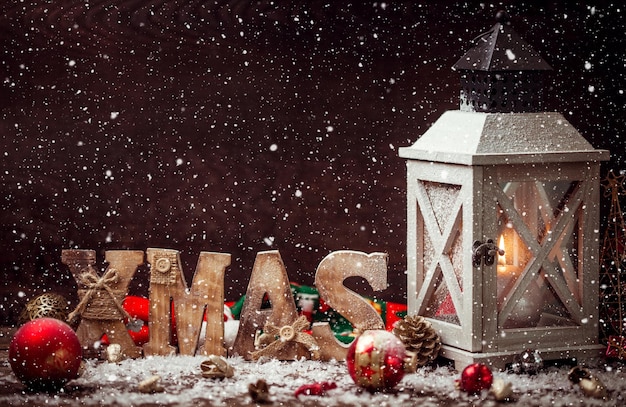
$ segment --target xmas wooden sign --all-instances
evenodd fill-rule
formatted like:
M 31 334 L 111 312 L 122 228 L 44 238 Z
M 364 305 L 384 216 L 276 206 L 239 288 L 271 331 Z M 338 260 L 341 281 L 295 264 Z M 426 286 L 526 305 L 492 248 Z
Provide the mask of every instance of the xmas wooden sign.
M 186 283 L 181 264 L 179 251 L 171 249 L 148 248 L 145 254 L 150 267 L 149 296 L 149 341 L 143 347 L 143 355 L 169 355 L 177 351 L 172 344 L 171 325 L 175 317 L 179 353 L 185 355 L 218 355 L 237 354 L 251 361 L 264 357 L 291 360 L 303 357 L 324 360 L 344 360 L 348 347 L 335 339 L 328 323 L 314 323 L 310 334 L 303 331 L 309 327 L 307 319 L 298 315 L 285 266 L 278 251 L 259 252 L 254 264 L 240 318 L 239 329 L 232 349 L 226 349 L 224 342 L 224 282 L 225 272 L 231 261 L 230 253 L 200 252 L 191 286 Z M 82 346 L 89 347 L 106 333 L 112 343 L 119 344 L 125 357 L 140 357 L 141 349 L 135 346 L 127 331 L 124 320 L 133 321 L 120 304 L 127 293 L 128 286 L 137 269 L 144 261 L 144 251 L 113 250 L 105 252 L 106 270 L 100 275 L 96 270 L 95 250 L 62 250 L 62 262 L 67 265 L 78 283 L 79 304 L 70 317 L 80 321 L 77 331 Z M 362 277 L 377 291 L 387 288 L 387 255 L 383 253 L 367 253 L 348 250 L 332 252 L 320 262 L 316 271 L 315 284 L 323 300 L 352 323 L 356 331 L 371 329 L 384 329 L 383 319 L 367 301 L 343 284 L 348 277 Z M 204 318 L 206 321 L 206 332 L 203 343 L 198 343 Z M 266 299 L 272 305 L 266 310 L 261 306 Z

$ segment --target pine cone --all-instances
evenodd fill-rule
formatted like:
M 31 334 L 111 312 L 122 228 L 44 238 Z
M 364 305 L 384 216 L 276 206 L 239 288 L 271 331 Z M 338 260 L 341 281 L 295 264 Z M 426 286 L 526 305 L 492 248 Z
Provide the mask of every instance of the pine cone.
M 404 343 L 407 351 L 414 352 L 417 357 L 417 367 L 423 366 L 435 360 L 439 353 L 441 346 L 441 341 L 439 336 L 428 320 L 421 316 L 407 316 L 402 320 L 397 322 L 392 332 Z

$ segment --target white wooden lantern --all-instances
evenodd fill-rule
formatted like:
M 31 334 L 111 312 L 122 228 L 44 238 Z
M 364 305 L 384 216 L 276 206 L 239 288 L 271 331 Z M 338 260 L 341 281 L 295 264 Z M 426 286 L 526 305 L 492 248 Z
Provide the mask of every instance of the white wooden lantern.
M 608 151 L 594 149 L 560 113 L 535 111 L 537 106 L 511 101 L 511 92 L 499 90 L 486 99 L 484 91 L 473 95 L 471 87 L 463 86 L 461 110 L 447 112 L 412 146 L 400 149 L 400 156 L 407 159 L 407 220 L 408 302 L 409 314 L 426 316 L 443 339 L 442 355 L 455 361 L 458 369 L 476 361 L 502 368 L 526 349 L 537 350 L 545 360 L 597 356 L 602 348 L 598 342 L 599 215 L 600 162 L 608 158 Z M 502 21 L 478 41 L 484 49 L 473 49 L 455 65 L 465 80 L 501 80 L 514 76 L 521 87 L 526 77 L 524 67 L 546 63 Z M 489 59 L 488 67 L 479 72 L 472 71 Z M 510 53 L 518 54 L 520 61 L 510 61 Z M 528 68 L 531 78 L 538 69 Z M 500 44 L 513 38 L 514 44 Z

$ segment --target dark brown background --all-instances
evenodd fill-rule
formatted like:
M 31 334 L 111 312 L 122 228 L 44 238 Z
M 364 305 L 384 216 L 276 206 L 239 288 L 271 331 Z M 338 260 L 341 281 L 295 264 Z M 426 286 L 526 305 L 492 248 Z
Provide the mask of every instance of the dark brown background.
M 96 249 L 101 260 L 105 249 L 164 247 L 181 250 L 186 275 L 192 274 L 199 251 L 223 251 L 234 255 L 225 283 L 226 299 L 236 299 L 244 293 L 257 251 L 279 249 L 292 281 L 311 285 L 318 262 L 332 250 L 346 249 L 389 252 L 389 289 L 379 296 L 402 303 L 405 299 L 405 165 L 396 150 L 415 141 L 445 110 L 458 108 L 458 77 L 450 68 L 471 45 L 472 39 L 492 26 L 497 9 L 506 7 L 512 15 L 513 26 L 554 67 L 548 105 L 564 114 L 595 147 L 612 150 L 611 168 L 624 169 L 625 8 L 606 2 L 402 2 L 182 0 L 29 0 L 5 0 L 0 7 L 0 90 L 0 240 L 0 322 L 12 324 L 26 301 L 44 290 L 61 292 L 74 299 L 74 283 L 59 258 L 62 248 Z M 131 293 L 146 294 L 147 270 L 144 266 L 136 276 Z M 352 287 L 368 294 L 361 281 L 351 281 Z

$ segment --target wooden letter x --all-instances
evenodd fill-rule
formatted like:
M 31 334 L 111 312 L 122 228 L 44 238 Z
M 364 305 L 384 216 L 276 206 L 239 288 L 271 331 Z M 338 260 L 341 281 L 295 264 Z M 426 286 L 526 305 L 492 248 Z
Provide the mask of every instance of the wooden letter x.
M 105 252 L 105 260 L 109 265 L 103 275 L 99 275 L 94 266 L 96 262 L 95 250 L 62 250 L 62 262 L 68 266 L 77 283 L 78 289 L 79 303 L 76 309 L 70 316 L 70 320 L 80 316 L 80 323 L 76 331 L 78 337 L 83 347 L 87 348 L 91 347 L 101 339 L 102 335 L 106 333 L 110 342 L 121 345 L 122 354 L 126 357 L 135 358 L 141 356 L 141 348 L 136 346 L 130 336 L 124 323 L 125 313 L 121 305 L 128 291 L 128 286 L 138 267 L 144 260 L 144 251 L 113 250 Z

